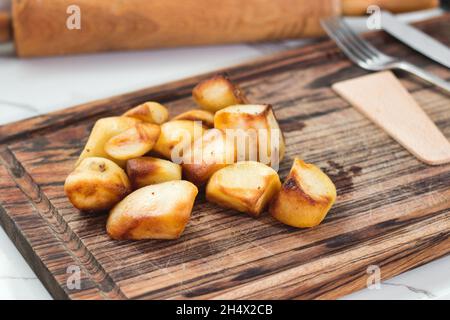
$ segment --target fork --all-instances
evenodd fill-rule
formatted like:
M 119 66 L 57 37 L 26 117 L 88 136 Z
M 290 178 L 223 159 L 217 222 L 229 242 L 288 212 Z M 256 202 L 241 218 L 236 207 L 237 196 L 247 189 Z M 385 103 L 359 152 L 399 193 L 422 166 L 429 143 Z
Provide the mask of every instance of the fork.
M 450 94 L 450 83 L 404 60 L 382 53 L 368 42 L 355 33 L 343 19 L 335 17 L 326 18 L 321 20 L 321 24 L 326 32 L 336 43 L 340 48 L 351 60 L 364 69 L 372 71 L 378 71 L 396 69 L 400 69 L 408 72 L 441 88 Z

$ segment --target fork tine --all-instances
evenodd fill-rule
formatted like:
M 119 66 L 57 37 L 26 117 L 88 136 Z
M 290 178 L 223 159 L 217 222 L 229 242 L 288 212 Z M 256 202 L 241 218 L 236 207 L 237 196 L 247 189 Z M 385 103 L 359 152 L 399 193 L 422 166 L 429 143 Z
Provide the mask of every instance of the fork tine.
M 365 67 L 364 63 L 366 62 L 366 58 L 360 54 L 360 50 L 355 50 L 354 46 L 348 42 L 348 40 L 342 33 L 337 23 L 336 18 L 328 18 L 328 19 L 321 21 L 322 26 L 328 34 L 336 43 L 341 50 L 352 60 L 360 66 Z
M 343 21 L 333 18 L 329 18 L 321 21 L 321 25 L 326 32 L 336 43 L 341 50 L 354 62 L 364 69 L 375 71 L 395 69 L 400 69 L 406 71 L 419 77 L 443 89 L 450 93 L 450 83 L 404 60 L 385 54 L 373 47 L 370 43 L 359 36 Z
M 349 37 L 347 33 L 338 27 L 336 31 L 337 35 L 341 38 L 344 44 L 358 56 L 362 60 L 367 63 L 371 61 L 372 57 L 363 50 L 353 41 Z
M 388 59 L 387 55 L 383 57 L 383 54 L 353 31 L 347 23 L 343 19 L 339 19 L 338 23 L 339 25 L 339 29 L 353 46 L 359 50 L 366 58 L 366 63 L 379 64 Z
M 324 29 L 327 33 L 335 42 L 342 51 L 352 60 L 357 63 L 359 59 L 359 58 L 354 55 L 341 40 L 341 37 L 336 33 L 337 27 L 333 17 L 325 20 L 321 20 L 321 24 Z
M 339 24 L 342 30 L 346 30 L 345 31 L 353 41 L 355 43 L 363 50 L 371 57 L 375 57 L 379 59 L 384 58 L 389 58 L 389 57 L 377 49 L 373 46 L 367 41 L 357 34 L 343 19 L 339 19 Z
M 366 43 L 354 33 L 346 23 L 340 19 L 337 21 L 338 27 L 338 29 L 347 40 L 349 44 L 350 44 L 357 50 L 369 61 L 373 61 L 377 58 L 377 54 L 368 48 Z

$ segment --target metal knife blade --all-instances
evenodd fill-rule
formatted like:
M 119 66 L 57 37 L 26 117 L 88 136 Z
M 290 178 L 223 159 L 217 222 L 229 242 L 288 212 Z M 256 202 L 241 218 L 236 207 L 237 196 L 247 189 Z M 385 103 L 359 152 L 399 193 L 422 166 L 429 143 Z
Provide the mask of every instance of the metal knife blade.
M 413 49 L 441 64 L 450 69 L 450 48 L 449 48 L 421 31 L 410 25 L 402 22 L 390 13 L 386 11 L 381 11 L 381 25 L 384 30 Z

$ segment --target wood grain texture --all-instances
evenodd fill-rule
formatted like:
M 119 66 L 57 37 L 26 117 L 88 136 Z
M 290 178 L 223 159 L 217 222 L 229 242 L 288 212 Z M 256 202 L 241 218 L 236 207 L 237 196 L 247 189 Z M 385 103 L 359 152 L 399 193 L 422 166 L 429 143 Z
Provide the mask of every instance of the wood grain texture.
M 383 71 L 335 83 L 332 88 L 352 105 L 384 130 L 392 137 L 420 160 L 431 165 L 450 163 L 450 143 L 428 116 L 393 74 L 389 71 Z
M 93 123 L 100 117 L 118 114 L 135 105 L 148 100 L 156 100 L 167 105 L 173 116 L 195 106 L 189 91 L 205 75 L 88 104 L 0 127 L 0 221 L 11 238 L 52 294 L 57 298 L 88 299 L 275 298 L 315 299 L 336 298 L 364 287 L 367 279 L 366 268 L 373 263 L 380 266 L 383 279 L 450 253 L 450 165 L 428 166 L 418 160 L 381 130 L 333 92 L 330 84 L 367 73 L 346 59 L 333 43 L 326 41 L 227 70 L 232 80 L 238 82 L 247 93 L 252 102 L 272 104 L 286 138 L 286 157 L 281 164 L 280 175 L 286 177 L 295 155 L 316 164 L 326 171 L 337 186 L 338 197 L 337 202 L 321 225 L 312 229 L 296 229 L 281 224 L 265 213 L 258 219 L 205 202 L 202 191 L 198 197 L 192 217 L 182 237 L 173 241 L 111 241 L 105 233 L 106 214 L 84 214 L 73 208 L 64 195 L 63 184 L 85 143 Z M 450 138 L 450 98 L 429 85 L 405 74 L 399 74 L 402 83 L 424 109 L 446 137 Z M 385 34 L 373 34 L 368 37 L 378 47 L 393 55 L 406 56 L 413 62 L 449 80 L 450 71 L 414 53 Z M 418 24 L 421 29 L 450 45 L 450 19 L 448 15 Z M 81 270 L 81 289 L 70 289 L 70 275 L 66 269 L 72 264 Z
M 12 37 L 12 34 L 11 23 L 12 25 L 10 13 L 6 11 L 0 11 L 0 43 L 6 42 L 10 41 Z

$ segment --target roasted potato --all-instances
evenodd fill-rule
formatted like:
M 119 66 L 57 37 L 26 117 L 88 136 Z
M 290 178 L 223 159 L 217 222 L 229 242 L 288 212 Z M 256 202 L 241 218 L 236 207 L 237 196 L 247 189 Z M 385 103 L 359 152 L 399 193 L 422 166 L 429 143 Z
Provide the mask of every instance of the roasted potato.
M 160 133 L 160 126 L 155 124 L 147 123 L 138 123 L 133 127 L 113 137 L 106 142 L 104 149 L 109 156 L 118 160 L 126 160 L 142 156 L 151 150 L 159 137 Z
M 283 223 L 292 226 L 300 228 L 313 227 L 321 223 L 335 201 L 336 197 L 336 190 L 335 186 L 328 176 L 317 167 L 312 164 L 308 164 L 299 159 L 295 159 L 291 170 L 279 193 L 272 202 L 269 210 L 272 216 Z
M 137 124 L 143 122 L 140 120 L 127 117 L 109 117 L 98 120 L 95 124 L 92 130 L 84 149 L 81 154 L 75 166 L 77 166 L 85 159 L 89 157 L 100 157 L 107 158 L 115 162 L 121 167 L 125 167 L 125 162 L 111 157 L 107 154 L 104 148 L 106 142 L 115 136 L 133 127 Z
M 77 208 L 83 211 L 95 212 L 98 211 L 109 210 L 131 192 L 130 182 L 126 174 L 117 164 L 105 158 L 95 157 L 90 157 L 83 160 L 67 178 L 64 186 L 64 190 L 71 203 Z
M 192 183 L 182 180 L 166 182 L 149 186 L 139 189 L 128 196 L 114 207 L 111 211 L 107 221 L 107 232 L 110 237 L 114 239 L 129 239 L 133 240 L 148 239 L 174 239 L 179 238 L 190 218 L 192 209 L 198 190 Z
M 247 160 L 258 161 L 267 164 L 273 164 L 281 161 L 284 156 L 285 148 L 284 138 L 274 114 L 270 105 L 235 105 L 222 109 L 216 113 L 214 119 L 214 127 L 226 131 L 228 135 L 233 132 L 238 135 L 243 131 L 246 133 L 239 136 L 236 141 L 236 148 L 239 160 Z M 245 156 L 241 156 L 245 151 Z
M 141 120 L 145 122 L 156 124 L 161 124 L 167 121 L 168 117 L 169 117 L 169 113 L 166 107 L 156 102 L 146 102 L 135 107 L 123 114 L 123 116 L 135 118 Z
M 198 186 L 205 184 L 213 173 L 226 166 L 235 162 L 235 157 L 236 157 L 233 143 L 227 143 L 225 135 L 223 131 L 216 129 L 210 129 L 205 132 L 203 136 L 195 141 L 190 149 L 187 150 L 183 156 L 183 162 L 182 167 L 185 178 Z
M 186 120 L 173 120 L 165 123 L 161 125 L 161 133 L 153 149 L 154 152 L 163 157 L 171 160 L 177 163 L 181 162 L 182 153 L 184 149 L 189 148 L 192 143 L 197 137 L 201 137 L 203 133 L 203 126 L 198 122 Z M 172 150 L 174 154 L 172 156 Z
M 255 217 L 259 216 L 262 211 L 264 211 L 267 205 L 274 195 L 280 190 L 281 184 L 280 180 L 276 171 L 269 167 L 261 163 L 252 161 L 245 161 L 230 165 L 214 173 L 211 177 L 206 188 L 206 198 L 210 201 L 225 207 L 235 209 L 242 212 L 245 212 Z
M 222 75 L 217 75 L 201 82 L 193 89 L 193 97 L 197 104 L 208 111 L 214 112 L 231 105 L 246 103 L 246 99 L 239 87 L 235 85 L 226 77 Z
M 182 174 L 181 165 L 165 160 L 151 157 L 141 157 L 129 160 L 128 159 L 126 170 L 131 183 L 134 189 L 138 189 L 149 185 L 156 184 L 173 180 L 181 180 Z
M 208 111 L 204 110 L 197 109 L 193 109 L 180 114 L 172 119 L 175 120 L 186 120 L 197 121 L 201 121 L 203 126 L 210 128 L 214 127 L 214 114 Z

